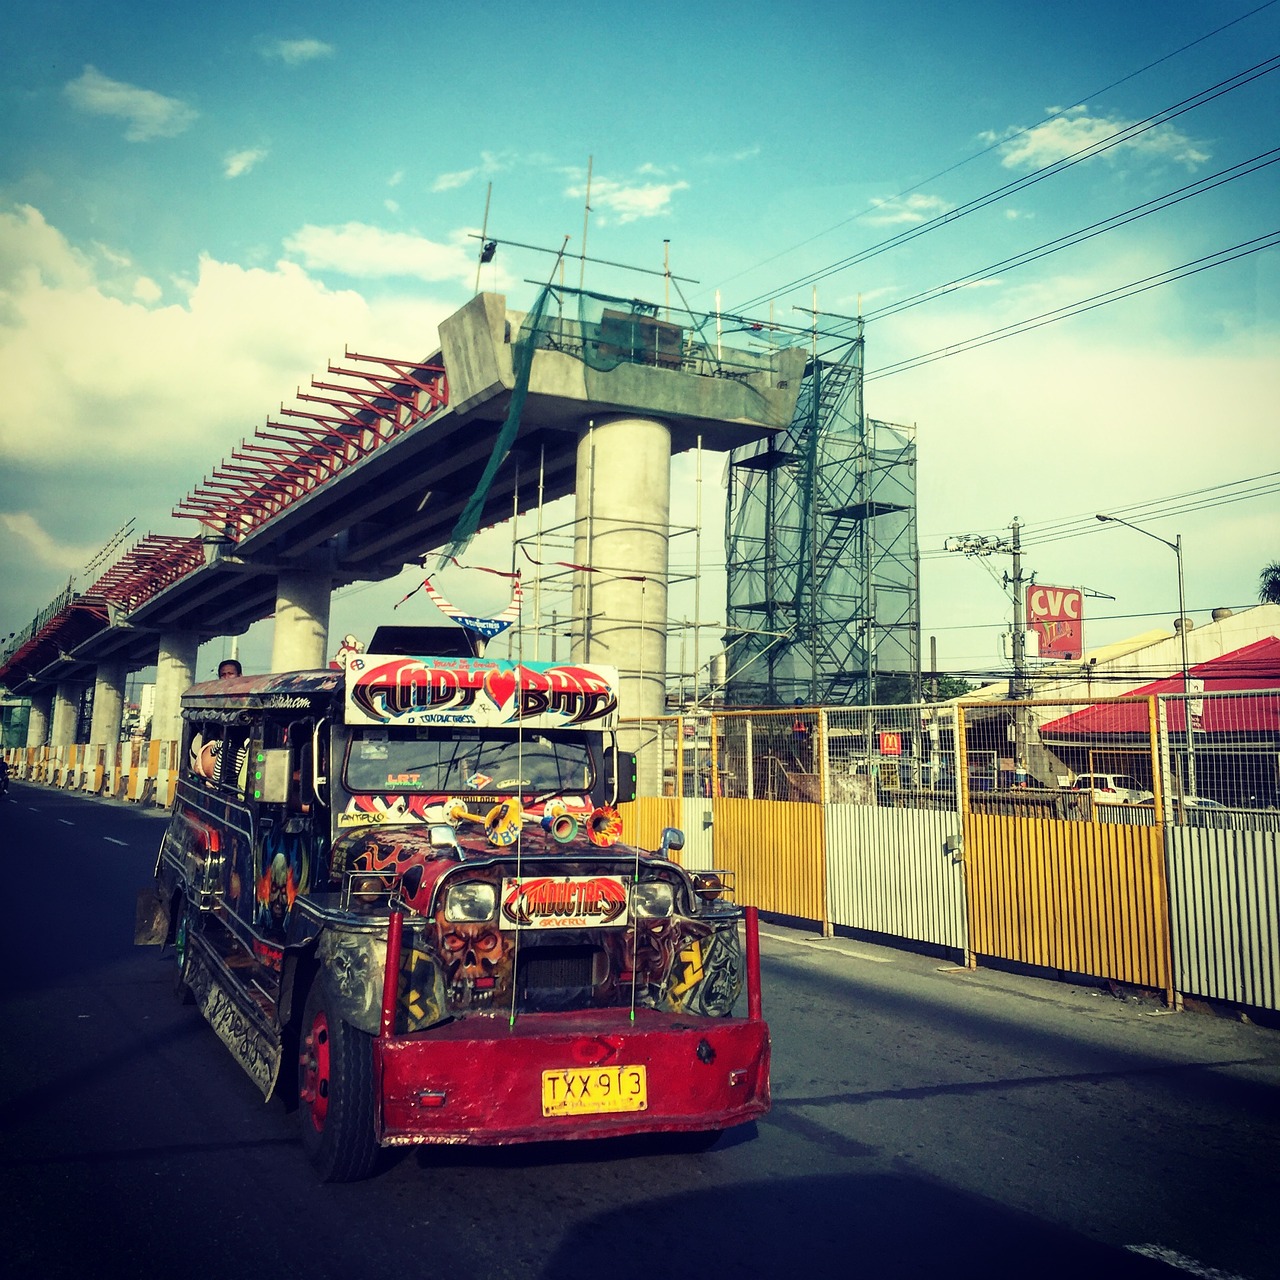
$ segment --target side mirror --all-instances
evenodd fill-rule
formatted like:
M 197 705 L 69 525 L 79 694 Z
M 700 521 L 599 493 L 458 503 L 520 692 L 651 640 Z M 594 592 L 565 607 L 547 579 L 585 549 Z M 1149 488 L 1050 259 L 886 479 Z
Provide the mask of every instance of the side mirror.
M 683 831 L 673 827 L 667 827 L 662 830 L 660 847 L 661 853 L 665 856 L 672 852 L 679 851 L 684 847 L 685 839 Z

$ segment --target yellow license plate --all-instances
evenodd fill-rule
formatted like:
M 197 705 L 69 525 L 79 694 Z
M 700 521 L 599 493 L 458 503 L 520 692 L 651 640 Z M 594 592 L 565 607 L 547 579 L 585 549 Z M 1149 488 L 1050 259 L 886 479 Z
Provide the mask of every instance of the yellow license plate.
M 579 1115 L 644 1111 L 647 1107 L 647 1082 L 646 1069 L 644 1065 L 544 1071 L 542 1075 L 542 1112 L 544 1116 Z

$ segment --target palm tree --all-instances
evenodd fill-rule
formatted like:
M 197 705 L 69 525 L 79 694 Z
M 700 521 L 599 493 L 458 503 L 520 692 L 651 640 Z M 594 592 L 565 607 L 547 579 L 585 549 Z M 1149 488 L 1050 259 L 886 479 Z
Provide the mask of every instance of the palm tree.
M 1261 570 L 1259 582 L 1259 598 L 1261 604 L 1280 604 L 1280 561 L 1273 561 Z

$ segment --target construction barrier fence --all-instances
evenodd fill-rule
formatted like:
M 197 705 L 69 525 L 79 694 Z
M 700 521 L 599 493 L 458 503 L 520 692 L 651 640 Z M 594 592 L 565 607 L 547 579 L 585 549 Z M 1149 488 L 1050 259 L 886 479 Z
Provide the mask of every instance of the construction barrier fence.
M 681 831 L 684 845 L 673 855 L 691 869 L 724 871 L 739 902 L 831 932 L 840 927 L 892 941 L 942 948 L 975 965 L 988 958 L 1162 991 L 1173 1004 L 1184 994 L 1280 1010 L 1280 691 L 1090 699 L 742 711 L 719 709 L 628 724 L 640 747 L 658 758 L 641 776 L 660 779 L 659 792 L 622 805 L 625 839 L 656 849 L 668 827 Z M 103 746 L 8 748 L 4 754 L 18 779 L 163 805 L 171 803 L 178 744 L 153 741 Z

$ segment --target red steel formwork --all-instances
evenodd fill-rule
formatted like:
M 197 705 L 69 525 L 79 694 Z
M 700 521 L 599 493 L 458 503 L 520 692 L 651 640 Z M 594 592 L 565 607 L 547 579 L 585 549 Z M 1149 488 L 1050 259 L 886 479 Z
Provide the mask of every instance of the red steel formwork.
M 298 391 L 298 407 L 281 407 L 283 422 L 269 421 L 175 507 L 173 515 L 197 519 L 220 539 L 235 543 L 372 452 L 448 406 L 448 384 L 444 366 L 346 351 L 343 365 L 328 364 L 326 380 L 312 379 L 310 392 Z M 129 613 L 205 563 L 204 534 L 193 537 L 147 534 L 80 596 L 69 591 L 38 619 L 10 653 L 0 658 L 0 678 L 29 667 L 38 668 L 110 624 L 107 604 Z
M 99 578 L 85 595 L 91 599 L 108 601 L 128 613 L 165 588 L 203 564 L 204 558 L 201 538 L 148 534 Z
M 282 422 L 270 420 L 239 448 L 172 510 L 175 516 L 195 518 L 235 543 L 345 469 L 448 406 L 448 387 L 444 367 L 347 351 L 344 360 L 364 365 L 358 368 L 329 364 L 327 372 L 344 381 L 311 380 L 311 388 L 325 395 L 297 392 L 302 407 L 281 407 Z

